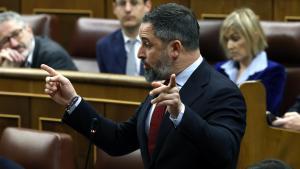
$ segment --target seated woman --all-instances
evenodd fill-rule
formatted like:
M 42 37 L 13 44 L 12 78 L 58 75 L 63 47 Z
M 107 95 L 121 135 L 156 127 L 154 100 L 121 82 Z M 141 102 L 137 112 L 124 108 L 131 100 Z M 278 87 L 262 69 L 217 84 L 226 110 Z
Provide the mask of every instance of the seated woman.
M 267 44 L 265 36 L 261 26 L 257 17 L 251 9 L 247 8 L 243 8 L 234 11 L 226 17 L 222 25 L 220 35 L 220 42 L 229 60 L 225 62 L 220 62 L 215 65 L 217 70 L 225 75 L 238 85 L 245 81 L 252 80 L 261 80 L 265 87 L 267 98 L 267 110 L 276 115 L 278 115 L 278 109 L 282 99 L 286 78 L 285 68 L 281 65 L 268 59 L 265 50 Z

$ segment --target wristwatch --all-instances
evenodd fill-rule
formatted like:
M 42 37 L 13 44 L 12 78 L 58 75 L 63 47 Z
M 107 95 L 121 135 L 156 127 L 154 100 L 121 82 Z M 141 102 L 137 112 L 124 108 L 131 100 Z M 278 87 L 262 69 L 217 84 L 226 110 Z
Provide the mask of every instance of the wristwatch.
M 76 96 L 72 98 L 72 99 L 65 109 L 66 112 L 70 114 L 72 111 L 73 113 L 73 111 L 76 107 L 76 103 L 78 100 L 80 96 Z

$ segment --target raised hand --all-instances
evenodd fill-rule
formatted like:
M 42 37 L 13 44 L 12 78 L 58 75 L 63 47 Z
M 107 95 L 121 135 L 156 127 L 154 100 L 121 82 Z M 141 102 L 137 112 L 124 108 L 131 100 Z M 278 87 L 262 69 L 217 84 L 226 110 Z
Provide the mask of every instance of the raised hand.
M 176 87 L 176 83 L 175 74 L 172 74 L 170 78 L 169 84 L 166 85 L 161 82 L 152 82 L 151 84 L 154 89 L 150 91 L 150 95 L 154 96 L 157 95 L 159 95 L 151 101 L 152 104 L 165 105 L 167 106 L 167 110 L 173 118 L 176 118 L 181 110 L 182 108 L 182 104 L 179 93 L 179 89 Z
M 52 68 L 44 64 L 42 64 L 41 67 L 41 69 L 45 70 L 50 75 L 45 78 L 46 83 L 45 86 L 45 93 L 49 95 L 53 100 L 59 104 L 66 106 L 67 106 L 74 97 L 78 95 L 77 94 L 73 86 L 69 80 L 61 74 L 56 71 Z

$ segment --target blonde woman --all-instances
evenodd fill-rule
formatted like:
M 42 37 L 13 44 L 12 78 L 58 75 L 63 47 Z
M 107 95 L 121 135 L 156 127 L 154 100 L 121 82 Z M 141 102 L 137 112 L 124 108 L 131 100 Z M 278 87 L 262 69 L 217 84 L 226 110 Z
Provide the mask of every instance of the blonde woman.
M 234 11 L 225 19 L 221 28 L 220 37 L 220 42 L 229 60 L 225 62 L 217 63 L 216 65 L 216 69 L 228 77 L 238 85 L 247 80 L 261 80 L 265 87 L 267 98 L 267 110 L 276 115 L 279 115 L 278 109 L 282 99 L 286 78 L 285 68 L 280 64 L 268 59 L 265 50 L 268 45 L 264 33 L 257 17 L 251 9 L 247 8 L 242 8 Z

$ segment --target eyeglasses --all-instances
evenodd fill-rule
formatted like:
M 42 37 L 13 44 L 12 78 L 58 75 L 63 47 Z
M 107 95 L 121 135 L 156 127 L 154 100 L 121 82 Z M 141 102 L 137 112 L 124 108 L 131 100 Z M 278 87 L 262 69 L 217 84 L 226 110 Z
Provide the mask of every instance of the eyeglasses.
M 12 38 L 19 41 L 21 37 L 21 34 L 25 27 L 23 27 L 14 31 L 9 35 L 8 36 L 4 36 L 4 37 L 0 39 L 0 48 L 7 44 L 7 42 L 8 44 L 11 38 Z
M 136 5 L 142 4 L 143 1 L 135 0 L 125 1 L 127 0 L 116 0 L 116 5 L 118 6 L 125 7 L 128 1 L 132 6 L 138 6 Z

